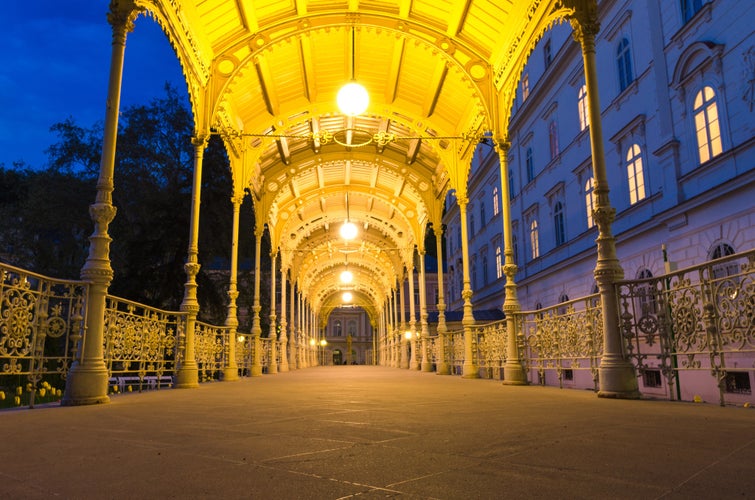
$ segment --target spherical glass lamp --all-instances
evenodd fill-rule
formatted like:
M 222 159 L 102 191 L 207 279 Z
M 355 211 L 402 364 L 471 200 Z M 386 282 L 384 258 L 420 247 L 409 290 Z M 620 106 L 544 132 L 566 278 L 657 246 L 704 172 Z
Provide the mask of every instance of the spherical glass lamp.
M 350 292 L 347 291 L 342 294 L 342 300 L 347 303 L 351 302 L 353 298 L 353 296 L 351 292 Z
M 351 116 L 356 116 L 365 112 L 369 104 L 369 96 L 367 91 L 363 86 L 356 82 L 352 81 L 343 86 L 339 91 L 337 95 L 337 104 L 342 113 Z
M 348 240 L 353 240 L 357 235 L 358 230 L 355 224 L 347 220 L 340 228 L 340 234 L 343 239 Z
M 340 275 L 340 279 L 342 283 L 351 283 L 353 280 L 353 273 L 348 270 L 344 270 Z

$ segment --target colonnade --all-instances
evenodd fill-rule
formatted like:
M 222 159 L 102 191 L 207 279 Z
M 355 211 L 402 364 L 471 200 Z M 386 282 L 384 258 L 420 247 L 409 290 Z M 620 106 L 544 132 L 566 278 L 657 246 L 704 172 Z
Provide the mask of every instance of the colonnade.
M 107 402 L 108 375 L 103 356 L 105 300 L 113 275 L 110 263 L 110 240 L 107 230 L 117 211 L 112 204 L 113 179 L 121 88 L 126 39 L 140 10 L 132 2 L 113 2 L 108 17 L 113 34 L 102 156 L 95 200 L 89 209 L 94 225 L 87 259 L 80 276 L 89 283 L 85 335 L 69 373 L 63 404 L 89 404 Z M 603 314 L 604 350 L 600 367 L 600 395 L 610 397 L 638 397 L 637 381 L 632 367 L 623 351 L 614 285 L 624 275 L 616 256 L 615 240 L 610 229 L 616 212 L 610 203 L 604 154 L 595 58 L 595 36 L 599 28 L 596 2 L 592 0 L 564 0 L 563 4 L 573 10 L 569 17 L 575 38 L 582 50 L 587 94 L 595 197 L 594 217 L 598 230 L 595 276 L 601 295 Z M 380 362 L 384 365 L 426 370 L 430 369 L 426 340 L 428 335 L 426 295 L 424 273 L 424 252 L 420 252 L 420 311 L 417 319 L 414 303 L 414 264 L 409 266 L 379 309 Z M 194 138 L 194 174 L 184 296 L 181 307 L 187 318 L 183 353 L 176 379 L 176 387 L 197 387 L 198 372 L 194 349 L 194 327 L 199 309 L 196 277 L 200 269 L 198 258 L 198 233 L 203 155 L 210 128 L 199 119 Z M 282 312 L 280 320 L 281 364 L 273 357 L 271 372 L 302 368 L 318 364 L 314 349 L 307 349 L 307 343 L 320 340 L 319 312 L 314 310 L 303 291 L 296 290 L 295 283 L 287 284 L 287 270 L 280 266 L 282 298 L 290 285 L 289 317 Z M 511 232 L 511 216 L 506 170 L 508 145 L 506 120 L 498 120 L 500 129 L 493 131 L 501 163 L 500 181 L 503 212 L 505 299 L 503 306 L 507 316 L 508 339 L 505 378 L 508 383 L 526 383 L 517 346 L 517 325 L 513 318 L 520 306 L 517 298 Z M 457 194 L 462 236 L 464 357 L 463 378 L 476 378 L 479 372 L 474 364 L 472 330 L 474 323 L 469 263 L 467 216 L 468 201 L 462 188 Z M 255 267 L 252 335 L 255 345 L 252 376 L 261 376 L 260 349 L 260 274 L 261 241 L 264 225 L 258 220 L 255 230 Z M 230 302 L 226 324 L 233 332 L 238 325 L 236 302 L 238 295 L 236 278 L 238 241 L 234 230 L 231 278 L 228 289 Z M 447 348 L 441 252 L 438 252 L 439 315 L 438 330 L 441 354 Z M 278 337 L 275 308 L 276 279 L 272 278 L 271 335 Z M 235 356 L 231 356 L 225 369 L 226 380 L 234 380 Z M 232 197 L 234 226 L 237 230 L 240 195 Z M 403 281 L 408 279 L 410 316 L 406 317 Z M 443 362 L 437 367 L 438 373 L 448 374 L 450 368 Z M 503 95 L 496 106 L 507 108 L 509 96 Z M 440 249 L 441 227 L 433 228 Z M 286 310 L 286 302 L 281 299 L 281 312 Z M 272 256 L 274 277 L 276 254 Z

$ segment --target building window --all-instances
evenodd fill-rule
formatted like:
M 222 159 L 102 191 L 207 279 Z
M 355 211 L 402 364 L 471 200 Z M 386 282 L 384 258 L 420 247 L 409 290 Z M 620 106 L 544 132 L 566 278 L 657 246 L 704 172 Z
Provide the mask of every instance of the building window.
M 578 107 L 580 130 L 581 131 L 585 130 L 589 125 L 588 105 L 587 96 L 586 85 L 582 85 L 578 91 L 578 102 L 577 100 Z
M 594 181 L 593 177 L 589 177 L 585 184 L 585 201 L 587 216 L 587 225 L 588 229 L 593 227 L 595 223 L 594 219 L 593 214 L 595 207 L 595 202 Z
M 638 308 L 642 317 L 657 314 L 657 306 L 656 295 L 654 292 L 654 286 L 653 282 L 649 281 L 644 283 L 641 283 L 636 287 L 638 303 Z M 637 276 L 637 280 L 647 280 L 653 277 L 653 275 L 651 271 L 647 269 L 641 269 Z
M 471 264 L 471 274 L 470 278 L 472 289 L 477 288 L 474 286 L 478 283 L 477 272 L 477 265 L 476 258 L 473 258 Z
M 661 374 L 660 370 L 656 369 L 645 369 L 643 372 L 643 383 L 645 387 L 650 388 L 658 388 L 662 387 L 662 383 Z
M 529 94 L 529 82 L 528 75 L 529 74 L 525 73 L 522 75 L 521 84 L 521 88 L 522 100 L 523 102 L 528 98 Z
M 554 227 L 556 243 L 556 247 L 564 244 L 566 240 L 565 234 L 564 211 L 563 205 L 560 201 L 555 203 L 554 210 Z
M 530 234 L 531 254 L 533 260 L 539 257 L 539 233 L 537 219 L 531 221 L 530 226 Z
M 551 160 L 555 159 L 559 152 L 558 140 L 557 127 L 555 120 L 552 120 L 549 124 L 548 128 L 549 136 L 549 140 L 550 156 Z
M 751 390 L 750 377 L 748 372 L 738 372 L 730 371 L 726 372 L 725 385 L 727 393 L 743 394 L 747 395 L 751 395 Z
M 631 53 L 628 40 L 626 38 L 622 38 L 617 47 L 616 54 L 616 58 L 618 71 L 619 85 L 620 91 L 624 91 L 633 81 L 633 76 L 631 58 Z
M 340 320 L 335 321 L 334 336 L 338 337 L 342 336 L 342 325 Z
M 562 373 L 563 379 L 563 380 L 568 381 L 573 381 L 574 377 L 573 369 L 564 369 Z
M 683 22 L 685 23 L 691 20 L 694 15 L 702 8 L 703 0 L 681 0 L 681 6 Z
M 717 264 L 712 267 L 712 275 L 713 279 L 717 279 L 724 278 L 728 276 L 736 275 L 738 272 L 738 267 L 736 262 L 726 262 L 728 263 Z M 709 253 L 709 260 L 714 260 L 735 254 L 734 248 L 726 243 L 721 242 L 715 245 Z
M 487 255 L 483 255 L 482 258 L 482 285 L 485 286 L 488 284 L 488 268 Z
M 569 298 L 567 294 L 563 293 L 562 293 L 559 298 L 559 304 L 563 304 L 569 301 Z M 563 315 L 567 314 L 568 310 L 568 306 L 560 306 L 557 310 L 558 314 Z
M 552 61 L 552 51 L 551 40 L 549 39 L 544 42 L 543 48 L 544 62 L 545 68 L 549 67 Z
M 470 236 L 474 236 L 475 232 L 475 227 L 474 214 L 470 212 L 469 217 L 469 226 Z
M 486 217 L 484 200 L 482 198 L 480 201 L 480 218 L 481 228 L 485 227 L 486 221 Z
M 502 264 L 503 266 L 502 260 L 501 247 L 497 245 L 495 253 L 496 263 L 496 273 L 497 279 L 501 279 L 502 277 Z
M 630 204 L 634 204 L 639 201 L 645 198 L 645 187 L 643 165 L 640 146 L 634 143 L 628 150 L 626 155 L 627 175 L 629 187 L 630 200 Z
M 527 182 L 532 182 L 534 178 L 534 169 L 533 152 L 530 146 L 526 151 L 526 166 Z
M 693 111 L 699 155 L 699 160 L 701 164 L 716 156 L 722 152 L 721 134 L 716 101 L 716 94 L 712 87 L 706 86 L 697 93 L 694 102 Z
M 494 216 L 498 216 L 500 209 L 498 191 L 497 185 L 496 187 L 494 187 L 492 192 L 493 210 Z
M 513 199 L 515 195 L 514 174 L 512 169 L 508 169 L 509 194 L 509 199 Z
M 512 231 L 512 247 L 514 264 L 517 265 L 519 261 L 518 256 L 518 239 L 516 233 L 517 232 Z

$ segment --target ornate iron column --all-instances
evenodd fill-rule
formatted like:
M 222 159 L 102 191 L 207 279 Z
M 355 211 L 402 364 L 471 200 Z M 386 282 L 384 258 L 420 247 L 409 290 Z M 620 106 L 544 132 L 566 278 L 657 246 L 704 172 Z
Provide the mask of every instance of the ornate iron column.
M 198 387 L 198 368 L 195 356 L 195 328 L 196 320 L 199 310 L 199 304 L 197 298 L 197 286 L 196 277 L 201 267 L 198 261 L 198 240 L 199 218 L 201 199 L 201 181 L 204 150 L 207 144 L 207 136 L 198 135 L 193 138 L 192 142 L 194 146 L 194 174 L 192 196 L 192 203 L 189 244 L 187 261 L 184 267 L 187 276 L 187 280 L 184 286 L 185 290 L 184 297 L 180 307 L 181 311 L 186 313 L 186 318 L 184 348 L 181 364 L 177 373 L 175 387 L 180 388 L 191 388 Z
M 599 397 L 639 398 L 638 382 L 632 365 L 626 358 L 620 328 L 617 299 L 614 283 L 623 278 L 623 272 L 616 254 L 615 240 L 611 228 L 615 215 L 615 209 L 610 205 L 609 190 L 606 172 L 595 56 L 595 36 L 599 30 L 597 4 L 596 0 L 568 0 L 574 7 L 574 12 L 570 19 L 575 40 L 581 44 L 587 94 L 595 196 L 596 200 L 593 216 L 598 228 L 597 247 L 598 256 L 594 274 L 600 292 L 602 305 L 604 340 L 604 348 L 599 369 Z
M 272 251 L 270 255 L 271 259 L 271 281 L 270 314 L 270 326 L 269 335 L 271 346 L 268 369 L 269 374 L 278 374 L 277 353 L 277 327 L 276 322 L 277 318 L 276 311 L 276 272 L 277 252 Z
M 403 289 L 403 276 L 399 283 L 398 292 L 400 311 L 400 330 L 399 334 L 400 356 L 400 368 L 410 369 L 410 363 L 408 349 L 408 340 L 405 336 L 406 328 L 406 322 L 405 320 L 406 316 L 405 303 Z
M 447 359 L 446 351 L 447 349 L 447 328 L 445 314 L 446 306 L 444 296 L 443 256 L 442 237 L 443 227 L 439 223 L 437 228 L 433 224 L 433 229 L 436 239 L 436 244 L 438 260 L 438 269 L 437 273 L 438 285 L 438 319 L 437 332 L 438 336 L 437 340 L 438 344 L 438 362 L 436 368 L 437 375 L 450 375 L 451 369 Z
M 409 331 L 412 333 L 407 346 L 410 348 L 409 363 L 409 368 L 413 370 L 418 370 L 421 368 L 420 361 L 417 357 L 417 346 L 416 311 L 414 297 L 415 286 L 414 283 L 414 267 L 412 263 L 412 267 L 408 269 L 408 285 L 409 289 L 408 294 L 410 316 L 409 325 Z
M 421 348 L 422 352 L 421 365 L 422 372 L 432 372 L 432 364 L 428 352 L 428 345 L 427 343 L 429 334 L 428 325 L 428 317 L 426 291 L 425 255 L 424 250 L 419 253 L 420 267 L 419 283 L 420 301 L 420 310 Z
M 462 250 L 463 262 L 463 286 L 462 297 L 464 301 L 462 323 L 464 330 L 465 357 L 462 372 L 462 378 L 479 378 L 478 366 L 475 362 L 474 355 L 474 345 L 473 332 L 472 328 L 475 323 L 471 299 L 473 294 L 471 286 L 469 267 L 469 252 L 467 220 L 467 211 L 468 199 L 465 197 L 457 197 L 457 203 L 460 209 Z
M 281 320 L 280 324 L 281 330 L 280 336 L 281 348 L 281 357 L 280 372 L 289 372 L 289 366 L 287 330 L 286 305 L 286 294 L 287 290 L 286 275 L 286 271 L 282 265 L 280 270 L 281 292 Z
M 515 277 L 518 270 L 514 257 L 511 212 L 511 199 L 508 178 L 508 152 L 511 144 L 504 140 L 497 140 L 496 146 L 499 156 L 501 187 L 501 197 L 504 249 L 504 262 L 501 270 L 505 276 L 505 295 L 503 307 L 506 318 L 507 341 L 506 350 L 506 361 L 504 365 L 504 384 L 515 385 L 528 384 L 527 375 L 523 369 L 521 361 L 518 343 L 520 337 L 519 324 L 517 317 L 522 309 L 518 299 Z
M 298 343 L 296 331 L 296 317 L 295 313 L 296 301 L 295 283 L 292 275 L 290 294 L 290 316 L 291 336 L 289 350 L 289 369 L 294 370 L 298 368 L 297 361 L 297 349 Z
M 230 277 L 228 293 L 229 301 L 225 325 L 229 327 L 229 335 L 226 365 L 224 369 L 223 380 L 228 381 L 238 380 L 238 369 L 236 357 L 236 336 L 238 324 L 237 307 L 237 300 L 239 293 L 237 289 L 238 273 L 238 240 L 239 218 L 240 206 L 243 201 L 243 195 L 230 198 L 233 208 L 232 240 L 231 249 Z
M 105 302 L 108 289 L 113 277 L 113 272 L 110 262 L 110 238 L 108 232 L 109 225 L 115 217 L 116 209 L 112 204 L 113 180 L 123 67 L 127 34 L 133 30 L 135 19 L 140 12 L 131 1 L 118 3 L 111 2 L 108 20 L 112 28 L 112 46 L 102 154 L 95 201 L 89 208 L 89 213 L 94 225 L 87 260 L 81 271 L 81 279 L 90 282 L 87 304 L 86 325 L 67 379 L 62 405 L 83 405 L 109 402 L 108 391 L 108 372 L 104 359 Z
M 255 229 L 255 262 L 254 285 L 253 316 L 251 333 L 253 345 L 253 357 L 251 369 L 251 374 L 253 377 L 262 375 L 261 356 L 261 343 L 260 338 L 261 334 L 260 313 L 261 309 L 260 300 L 261 260 L 261 242 L 264 231 L 264 226 L 258 223 Z

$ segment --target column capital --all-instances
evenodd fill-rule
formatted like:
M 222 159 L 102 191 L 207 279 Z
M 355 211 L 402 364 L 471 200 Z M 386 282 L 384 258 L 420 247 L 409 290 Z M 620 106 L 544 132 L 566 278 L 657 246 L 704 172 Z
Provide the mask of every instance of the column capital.
M 205 134 L 195 134 L 191 140 L 192 145 L 197 149 L 202 149 L 206 148 L 209 139 L 209 135 Z
M 108 22 L 113 28 L 114 38 L 118 35 L 124 36 L 134 30 L 134 23 L 139 14 L 145 10 L 143 7 L 137 6 L 133 0 L 111 0 L 107 17 Z
M 499 155 L 507 155 L 511 147 L 511 143 L 505 138 L 496 138 L 494 146 Z
M 589 47 L 594 51 L 594 39 L 600 29 L 600 24 L 597 9 L 597 2 L 594 0 L 565 0 L 564 3 L 572 8 L 573 12 L 569 17 L 573 30 L 573 36 L 576 41 L 581 44 L 584 49 Z
M 238 209 L 238 208 L 243 202 L 244 198 L 244 194 L 242 192 L 242 194 L 231 196 L 230 199 L 231 202 L 234 207 L 234 209 Z

